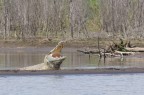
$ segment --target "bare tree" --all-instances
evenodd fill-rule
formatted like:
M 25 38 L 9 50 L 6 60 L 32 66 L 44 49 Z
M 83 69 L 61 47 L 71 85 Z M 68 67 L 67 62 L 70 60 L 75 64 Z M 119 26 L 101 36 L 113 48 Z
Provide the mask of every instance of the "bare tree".
M 126 38 L 131 37 L 135 38 L 134 35 L 136 35 L 136 37 L 140 38 L 144 37 L 143 28 L 144 30 L 144 0 L 0 0 L 0 31 L 1 35 L 5 40 L 9 38 L 13 38 L 20 39 L 24 40 L 28 38 L 36 38 L 40 36 L 43 38 L 45 37 L 50 38 L 89 38 L 89 34 L 91 34 L 91 30 L 96 34 L 97 32 L 104 31 L 104 33 L 111 35 L 114 37 L 118 36 Z

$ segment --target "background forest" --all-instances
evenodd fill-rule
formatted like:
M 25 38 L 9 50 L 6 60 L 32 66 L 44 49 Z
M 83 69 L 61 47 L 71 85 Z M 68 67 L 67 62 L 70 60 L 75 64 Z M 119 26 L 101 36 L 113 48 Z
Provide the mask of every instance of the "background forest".
M 110 37 L 133 38 L 142 39 L 144 36 L 144 0 L 0 0 L 0 38 L 6 40 L 11 39 L 24 40 L 30 38 L 55 38 L 64 39 L 85 38 L 90 38 L 99 36 L 106 37 Z

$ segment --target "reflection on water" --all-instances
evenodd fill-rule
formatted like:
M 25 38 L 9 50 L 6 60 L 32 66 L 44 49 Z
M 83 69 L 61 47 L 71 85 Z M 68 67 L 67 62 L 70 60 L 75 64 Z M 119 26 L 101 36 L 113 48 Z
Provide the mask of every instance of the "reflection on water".
M 130 56 L 127 56 L 123 58 L 123 59 L 119 57 L 111 58 L 106 58 L 105 60 L 103 59 L 99 59 L 99 56 L 95 55 L 87 55 L 76 52 L 76 50 L 68 48 L 69 49 L 64 49 L 63 54 L 63 55 L 68 57 L 67 58 L 64 62 L 63 61 L 62 68 L 68 69 L 73 68 L 93 68 L 110 67 L 144 67 L 144 55 L 143 53 Z M 28 66 L 37 64 L 42 63 L 45 55 L 46 54 L 52 49 L 50 48 L 15 48 L 9 48 L 3 49 L 1 47 L 0 52 L 0 69 L 14 69 L 16 68 Z
M 62 65 L 66 66 L 64 67 L 73 68 L 101 68 L 106 67 L 104 68 L 111 67 L 125 67 L 123 68 L 130 67 L 144 67 L 144 53 L 134 55 L 128 56 L 124 56 L 123 58 L 119 57 L 107 57 L 105 60 L 104 58 L 100 59 L 99 56 L 95 55 L 89 55 L 73 52 L 71 53 L 67 53 L 65 54 L 69 57 L 68 58 L 65 62 L 67 63 Z
M 51 75 L 31 76 L 0 76 L 1 95 L 143 95 L 144 91 L 144 74 L 126 74 L 98 75 L 92 74 L 94 75 Z

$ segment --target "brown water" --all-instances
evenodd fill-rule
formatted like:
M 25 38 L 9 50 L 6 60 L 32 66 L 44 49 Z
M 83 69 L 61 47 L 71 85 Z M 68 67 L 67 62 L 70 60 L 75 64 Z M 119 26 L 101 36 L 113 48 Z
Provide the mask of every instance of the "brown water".
M 128 56 L 124 56 L 123 58 L 119 57 L 112 57 L 106 58 L 104 61 L 103 57 L 101 60 L 98 55 L 87 55 L 80 53 L 76 52 L 77 49 L 67 48 L 66 47 L 63 51 L 63 55 L 66 56 L 67 56 L 67 58 L 63 63 L 61 67 L 62 68 L 68 69 L 79 68 L 83 69 L 88 68 L 86 69 L 97 68 L 101 68 L 118 67 L 122 68 L 131 67 L 144 67 L 144 53 L 138 53 L 134 55 Z M 29 66 L 37 64 L 42 63 L 45 55 L 46 54 L 53 48 L 51 47 L 49 48 L 0 48 L 0 69 L 16 69 L 16 68 Z

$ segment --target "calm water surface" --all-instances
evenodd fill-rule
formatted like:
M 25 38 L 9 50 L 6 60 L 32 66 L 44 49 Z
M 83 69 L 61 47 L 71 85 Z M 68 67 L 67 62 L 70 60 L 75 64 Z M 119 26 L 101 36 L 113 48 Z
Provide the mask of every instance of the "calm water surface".
M 108 74 L 110 75 L 102 74 L 92 74 L 88 75 L 87 74 L 83 75 L 53 75 L 25 76 L 4 76 L 0 75 L 0 95 L 143 95 L 144 91 L 144 74 Z M 130 56 L 122 58 L 119 57 L 115 58 L 106 58 L 106 60 L 101 59 L 101 61 L 98 56 L 94 55 L 86 55 L 79 53 L 76 52 L 76 49 L 72 49 L 68 48 L 70 49 L 64 49 L 63 54 L 63 55 L 67 56 L 67 58 L 62 65 L 62 68 L 68 68 L 66 69 L 77 68 L 99 68 L 106 67 L 104 68 L 113 67 L 123 67 L 121 68 L 130 67 L 144 67 L 144 54 L 138 54 L 135 56 Z M 53 48 L 0 48 L 0 69 L 15 69 L 21 67 L 29 66 L 41 63 L 43 62 L 44 56 Z
M 63 63 L 61 67 L 66 69 L 79 68 L 97 68 L 106 67 L 104 68 L 111 67 L 144 67 L 144 53 L 137 54 L 135 55 L 127 56 L 123 58 L 118 57 L 112 58 L 106 58 L 106 60 L 102 59 L 100 61 L 99 56 L 95 55 L 87 55 L 80 53 L 76 52 L 77 49 L 65 48 L 63 50 L 63 55 L 66 56 L 67 56 L 67 58 Z M 29 66 L 37 64 L 42 63 L 45 55 L 46 54 L 52 49 L 52 47 L 50 48 L 0 48 L 0 69 L 16 69 L 16 68 Z
M 1 89 L 0 90 L 0 95 L 143 95 L 144 91 L 144 74 L 114 74 L 104 75 L 98 74 L 100 75 L 91 74 L 93 75 L 50 75 L 30 76 L 0 76 L 0 85 Z

